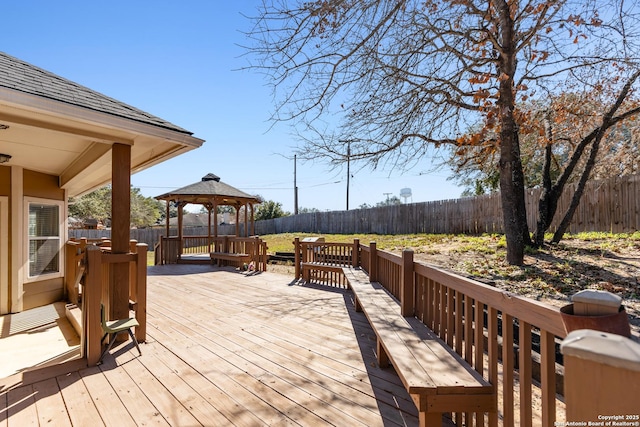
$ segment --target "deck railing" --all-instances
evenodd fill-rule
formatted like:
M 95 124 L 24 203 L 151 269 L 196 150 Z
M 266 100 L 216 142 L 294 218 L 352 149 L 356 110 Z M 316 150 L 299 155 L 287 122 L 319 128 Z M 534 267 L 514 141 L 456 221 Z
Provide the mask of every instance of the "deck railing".
M 379 250 L 373 242 L 370 246 L 359 245 L 350 261 L 359 260 L 359 264 L 369 275 L 371 280 L 378 282 L 396 298 L 404 315 L 417 317 L 497 389 L 499 412 L 476 419 L 474 414 L 454 414 L 454 421 L 461 426 L 514 426 L 553 426 L 558 417 L 564 417 L 564 406 L 561 392 L 562 368 L 556 364 L 557 340 L 566 336 L 559 309 L 539 302 L 518 296 L 424 263 L 414 261 L 412 250 L 404 250 L 401 256 Z M 353 248 L 355 244 L 309 243 L 297 242 L 296 277 L 300 278 L 299 265 L 322 248 L 347 247 Z
M 129 254 L 112 254 L 107 241 L 103 239 L 93 241 L 83 239 L 79 241 L 67 241 L 67 268 L 65 280 L 69 300 L 77 304 L 82 310 L 81 354 L 86 358 L 89 365 L 95 365 L 98 361 L 101 351 L 101 303 L 109 313 L 112 304 L 125 305 L 134 311 L 139 324 L 135 331 L 138 342 L 144 342 L 146 338 L 147 255 L 147 245 L 131 240 Z M 128 264 L 128 282 L 124 295 L 120 292 L 114 276 L 113 264 Z M 122 299 L 122 301 L 113 301 L 113 297 Z

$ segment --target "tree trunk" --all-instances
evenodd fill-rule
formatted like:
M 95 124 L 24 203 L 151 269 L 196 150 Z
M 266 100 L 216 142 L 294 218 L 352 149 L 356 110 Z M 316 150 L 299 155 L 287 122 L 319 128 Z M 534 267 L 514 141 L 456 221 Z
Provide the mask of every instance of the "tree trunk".
M 534 236 L 534 245 L 539 248 L 543 246 L 544 242 L 544 235 L 554 217 L 557 206 L 558 195 L 554 192 L 551 176 L 552 148 L 553 134 L 552 121 L 548 111 L 545 118 L 545 124 L 547 140 L 547 144 L 545 148 L 545 153 L 543 171 L 543 192 L 539 201 L 538 206 L 539 220 L 538 218 L 536 229 Z
M 593 143 L 589 157 L 572 198 L 570 205 L 553 237 L 552 242 L 557 243 L 561 240 L 565 233 L 568 229 L 572 218 L 579 204 L 590 174 L 595 165 L 595 161 L 599 148 L 600 143 L 608 127 L 607 125 L 610 120 L 610 117 L 605 117 L 602 125 Z
M 501 196 L 505 234 L 507 245 L 507 262 L 512 265 L 522 265 L 524 260 L 524 250 L 526 245 L 531 244 L 527 223 L 524 186 L 524 174 L 522 166 L 519 142 L 519 130 L 514 116 L 515 104 L 514 78 L 517 62 L 515 44 L 516 32 L 510 6 L 505 0 L 497 2 L 500 18 L 500 51 L 498 61 L 498 72 L 500 76 L 499 95 L 497 102 L 500 125 L 500 159 L 499 163 Z
M 500 182 L 504 227 L 507 246 L 507 262 L 512 265 L 522 265 L 524 260 L 524 247 L 531 243 L 527 224 L 524 185 L 524 177 L 519 150 L 519 140 L 515 120 L 510 124 L 503 121 L 501 135 Z

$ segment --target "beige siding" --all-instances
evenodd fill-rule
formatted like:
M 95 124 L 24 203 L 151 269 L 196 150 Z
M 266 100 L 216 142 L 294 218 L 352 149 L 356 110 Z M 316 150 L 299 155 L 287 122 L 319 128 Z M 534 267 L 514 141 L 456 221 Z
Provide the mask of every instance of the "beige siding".
M 24 195 L 27 196 L 55 200 L 64 200 L 64 190 L 59 187 L 58 177 L 28 170 L 24 170 Z

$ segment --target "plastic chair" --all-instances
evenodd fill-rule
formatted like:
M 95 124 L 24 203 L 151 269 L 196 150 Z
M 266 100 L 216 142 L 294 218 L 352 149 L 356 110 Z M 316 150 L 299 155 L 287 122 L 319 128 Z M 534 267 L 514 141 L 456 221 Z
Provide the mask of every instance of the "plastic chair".
M 105 354 L 109 352 L 116 341 L 115 339 L 118 334 L 122 332 L 127 332 L 133 341 L 141 357 L 141 351 L 137 340 L 131 329 L 140 325 L 135 318 L 131 318 L 109 321 L 106 320 L 106 315 L 104 305 L 101 303 L 101 324 L 104 334 L 101 340 L 101 346 L 108 335 L 109 337 L 109 343 L 106 349 L 102 353 L 98 362 L 100 364 Z

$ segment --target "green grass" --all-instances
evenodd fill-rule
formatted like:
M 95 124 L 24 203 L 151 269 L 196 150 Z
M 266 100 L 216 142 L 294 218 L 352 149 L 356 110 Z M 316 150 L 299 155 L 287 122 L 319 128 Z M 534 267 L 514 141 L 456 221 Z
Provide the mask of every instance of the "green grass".
M 376 242 L 378 248 L 384 250 L 395 250 L 410 247 L 423 247 L 433 243 L 440 243 L 454 237 L 449 235 L 420 234 L 402 235 L 351 234 L 328 234 L 306 233 L 284 233 L 260 236 L 267 244 L 269 253 L 282 252 L 294 252 L 294 241 L 296 237 L 302 239 L 306 237 L 324 237 L 326 242 L 341 243 L 351 243 L 355 238 L 359 239 L 361 243 L 367 245 L 371 242 Z

